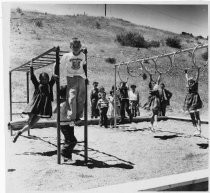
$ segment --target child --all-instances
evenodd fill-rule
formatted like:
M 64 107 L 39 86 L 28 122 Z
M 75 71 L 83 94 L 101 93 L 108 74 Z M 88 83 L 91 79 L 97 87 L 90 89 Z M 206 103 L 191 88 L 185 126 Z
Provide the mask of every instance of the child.
M 157 80 L 157 82 L 152 89 L 151 91 L 150 89 L 150 105 L 149 107 L 152 111 L 152 116 L 150 120 L 151 124 L 151 131 L 155 132 L 155 130 L 156 130 L 158 126 L 157 125 L 157 117 L 160 110 L 160 96 L 159 92 L 160 86 L 159 86 L 161 75 L 160 73 L 159 76 Z
M 64 54 L 62 58 L 61 59 L 61 67 L 64 67 L 65 69 L 67 81 L 67 116 L 70 121 L 71 119 L 70 126 L 74 126 L 76 121 L 79 121 L 81 117 L 82 118 L 83 114 L 83 110 L 85 102 L 86 95 L 85 90 L 85 81 L 87 84 L 87 67 L 84 54 L 88 54 L 87 53 L 86 49 L 82 51 L 81 48 L 82 46 L 80 40 L 77 38 L 73 38 L 71 42 L 70 43 L 70 47 L 72 50 L 72 52 Z
M 169 90 L 165 89 L 165 85 L 166 84 L 162 83 L 160 85 L 160 116 L 165 116 L 166 112 L 166 107 L 170 105 L 170 100 L 172 96 L 172 94 Z
M 110 119 L 110 128 L 112 128 L 114 124 L 114 95 L 113 97 L 114 93 L 111 89 L 110 93 L 110 97 L 109 95 L 108 99 L 109 102 L 107 115 Z
M 139 105 L 139 94 L 136 90 L 136 85 L 132 85 L 130 86 L 131 90 L 128 91 L 129 100 L 131 112 L 133 117 L 136 117 L 138 112 L 139 112 L 139 107 L 138 109 Z
M 98 106 L 100 116 L 99 125 L 102 126 L 104 125 L 105 128 L 107 128 L 107 119 L 108 103 L 109 103 L 107 99 L 106 98 L 106 93 L 104 92 L 102 93 L 101 94 L 101 99 L 98 100 L 97 108 Z
M 102 86 L 99 88 L 98 99 L 99 99 L 103 98 L 100 96 L 104 93 L 106 93 L 105 90 L 106 89 Z
M 184 103 L 184 110 L 189 112 L 192 122 L 192 123 L 196 130 L 194 134 L 196 136 L 200 136 L 201 134 L 201 123 L 199 110 L 201 109 L 203 104 L 198 93 L 198 82 L 199 78 L 200 68 L 198 68 L 197 75 L 196 79 L 194 80 L 191 76 L 189 79 L 187 70 L 185 70 L 185 75 L 187 82 L 188 93 L 187 94 Z
M 31 103 L 29 104 L 23 113 L 24 114 L 28 114 L 28 116 L 29 116 L 27 125 L 24 126 L 22 130 L 18 131 L 13 140 L 14 144 L 18 138 L 23 132 L 27 131 L 33 127 L 38 121 L 41 118 L 50 118 L 52 115 L 52 111 L 53 91 L 53 86 L 55 82 L 56 77 L 54 74 L 51 78 L 51 80 L 49 80 L 49 76 L 48 74 L 44 72 L 39 75 L 39 82 L 34 74 L 33 67 L 32 63 L 30 66 L 30 70 L 31 80 L 35 88 L 35 89 Z
M 125 115 L 125 109 L 128 114 L 130 118 L 130 122 L 132 122 L 132 116 L 131 112 L 129 108 L 129 104 L 128 91 L 128 87 L 126 86 L 126 82 L 121 82 L 120 93 L 121 104 L 120 107 L 121 107 L 120 112 L 121 118 L 120 123 L 124 123 Z
M 120 94 L 119 87 L 116 86 L 116 99 L 115 97 L 116 103 L 116 116 L 119 117 L 120 115 Z M 110 92 L 113 92 L 113 98 L 114 96 L 114 85 L 113 85 Z
M 95 117 L 96 119 L 99 115 L 99 113 L 97 107 L 98 97 L 99 89 L 97 88 L 98 86 L 98 82 L 93 82 L 93 88 L 94 86 L 93 91 L 92 89 L 90 94 L 91 106 L 91 118 Z
M 77 140 L 74 134 L 74 127 L 69 125 L 67 117 L 67 110 L 66 95 L 67 85 L 60 87 L 60 127 L 62 134 L 63 132 L 64 138 L 64 145 L 63 145 L 61 153 L 65 158 L 72 159 L 72 152 L 77 143 Z M 56 109 L 53 111 L 56 112 Z

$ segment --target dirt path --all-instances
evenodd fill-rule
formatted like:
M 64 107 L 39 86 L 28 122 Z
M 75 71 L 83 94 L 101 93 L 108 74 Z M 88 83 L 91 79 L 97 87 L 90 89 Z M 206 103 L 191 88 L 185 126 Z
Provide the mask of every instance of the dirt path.
M 56 128 L 32 129 L 30 138 L 26 134 L 19 139 L 16 144 L 12 144 L 8 131 L 7 140 L 7 167 L 7 192 L 38 191 L 58 191 L 81 190 L 97 187 L 128 182 L 142 179 L 146 179 L 180 173 L 204 169 L 208 168 L 208 130 L 208 125 L 202 125 L 203 138 L 191 136 L 194 131 L 191 123 L 188 123 L 170 120 L 159 122 L 159 128 L 157 132 L 153 133 L 148 129 L 149 123 L 145 122 L 136 124 L 124 125 L 119 128 L 111 129 L 100 128 L 99 126 L 89 126 L 89 152 L 90 163 L 89 167 L 84 166 L 84 157 L 83 144 L 78 144 L 73 155 L 74 163 L 63 163 L 63 159 L 61 165 L 57 165 L 56 144 Z M 79 141 L 83 141 L 83 127 L 76 127 L 76 135 Z

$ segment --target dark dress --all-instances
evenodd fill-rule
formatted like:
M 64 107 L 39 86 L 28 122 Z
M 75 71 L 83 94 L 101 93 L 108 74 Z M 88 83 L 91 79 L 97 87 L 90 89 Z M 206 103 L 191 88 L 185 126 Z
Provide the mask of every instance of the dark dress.
M 52 104 L 51 104 L 53 100 L 53 86 L 55 82 L 55 81 L 52 77 L 48 84 L 40 84 L 37 80 L 36 76 L 35 76 L 33 71 L 33 67 L 31 67 L 30 70 L 31 76 L 31 80 L 34 85 L 35 89 L 32 100 L 31 101 L 24 111 L 23 114 L 34 114 L 43 118 L 50 118 L 52 115 Z
M 194 111 L 202 108 L 203 104 L 200 97 L 198 93 L 198 82 L 195 82 L 191 84 L 188 83 L 187 88 L 188 86 L 188 92 L 185 99 L 184 104 L 184 110 L 187 111 Z
M 150 108 L 153 112 L 154 115 L 158 115 L 158 113 L 160 109 L 160 98 L 159 91 L 157 90 L 151 90 L 150 93 L 150 100 L 151 100 L 150 104 Z
M 97 87 L 96 89 L 94 89 L 92 90 L 90 95 L 91 103 L 91 117 L 98 117 L 99 115 L 99 110 L 97 108 L 97 104 L 99 97 L 98 98 L 99 91 Z

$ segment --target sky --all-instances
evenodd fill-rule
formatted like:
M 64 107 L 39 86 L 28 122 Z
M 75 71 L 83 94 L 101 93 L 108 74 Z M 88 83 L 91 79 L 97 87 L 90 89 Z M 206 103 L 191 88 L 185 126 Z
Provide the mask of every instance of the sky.
M 106 13 L 107 17 L 112 17 L 121 18 L 132 22 L 136 24 L 143 25 L 174 32 L 176 33 L 187 32 L 197 36 L 197 35 L 201 35 L 206 37 L 208 33 L 208 4 L 198 5 L 186 5 L 158 4 L 154 5 L 150 4 L 139 4 L 107 4 L 107 9 Z M 55 2 L 46 4 L 38 2 L 34 4 L 28 3 L 23 3 L 19 2 L 17 3 L 11 3 L 11 8 L 16 8 L 18 7 L 24 10 L 33 10 L 61 15 L 85 14 L 92 16 L 105 16 L 105 4 L 55 4 Z

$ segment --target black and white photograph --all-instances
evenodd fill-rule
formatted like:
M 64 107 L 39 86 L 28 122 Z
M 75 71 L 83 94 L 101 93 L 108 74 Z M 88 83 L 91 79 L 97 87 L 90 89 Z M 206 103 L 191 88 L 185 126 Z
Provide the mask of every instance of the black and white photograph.
M 41 192 L 126 193 L 136 193 L 142 191 L 209 191 L 208 185 L 209 137 L 209 116 L 208 29 L 208 1 L 159 3 L 141 1 L 121 3 L 108 1 L 100 2 L 61 2 L 39 1 L 27 2 L 2 2 L 2 56 L 3 104 L 4 124 L 1 129 L 5 144 L 5 193 Z

